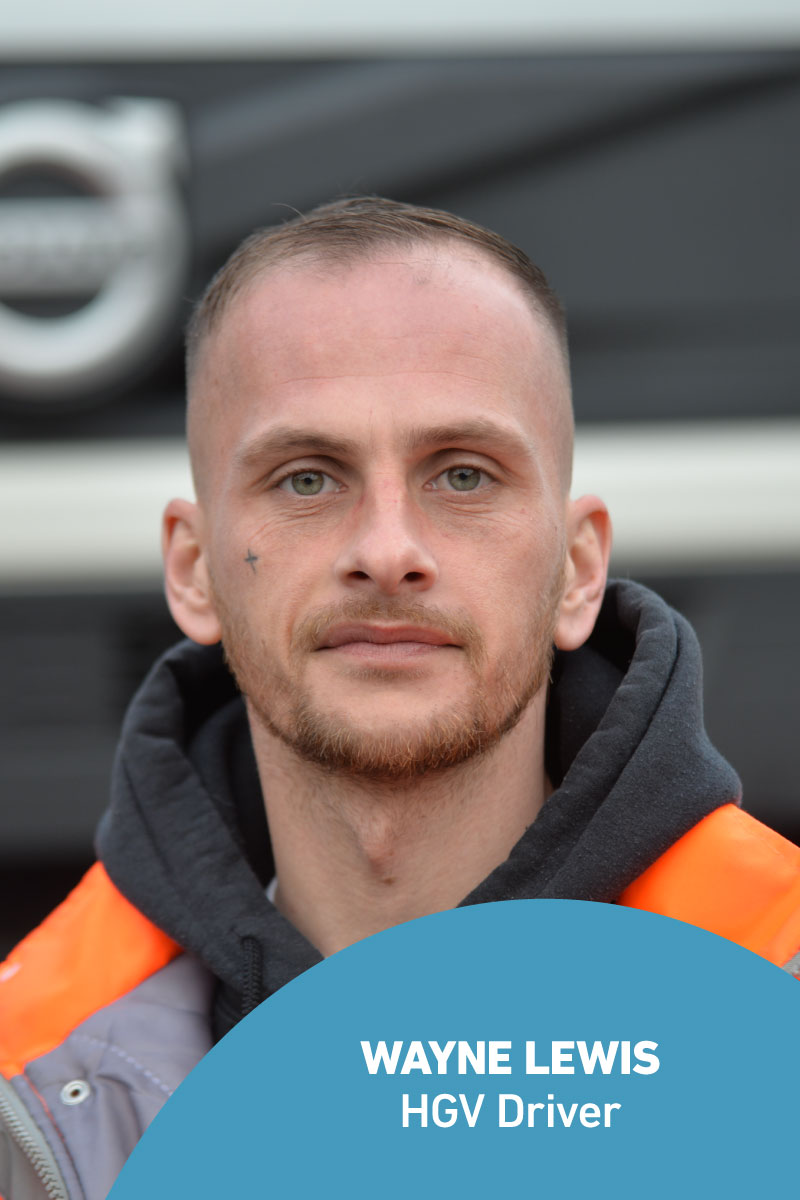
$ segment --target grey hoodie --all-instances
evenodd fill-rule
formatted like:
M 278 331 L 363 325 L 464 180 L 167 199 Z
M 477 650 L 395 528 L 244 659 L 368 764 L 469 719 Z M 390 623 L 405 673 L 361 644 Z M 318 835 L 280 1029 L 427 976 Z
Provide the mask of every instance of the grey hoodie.
M 141 1133 L 174 1088 L 211 1045 L 254 1005 L 320 959 L 317 950 L 276 910 L 264 892 L 273 871 L 268 833 L 244 708 L 218 649 L 183 642 L 158 662 L 133 700 L 125 721 L 113 776 L 111 803 L 98 831 L 97 850 L 111 878 L 125 897 L 188 952 L 76 1028 L 61 1046 L 36 1060 L 0 1092 L 0 1194 L 7 1200 L 38 1200 L 43 1195 L 102 1200 Z M 547 767 L 556 790 L 508 858 L 463 900 L 463 904 L 520 898 L 559 897 L 610 902 L 686 831 L 717 807 L 739 799 L 739 782 L 733 770 L 712 747 L 703 729 L 700 650 L 688 624 L 651 592 L 630 582 L 610 584 L 596 628 L 587 646 L 555 659 L 547 725 Z M 86 1097 L 70 1104 L 68 1083 L 85 1082 Z

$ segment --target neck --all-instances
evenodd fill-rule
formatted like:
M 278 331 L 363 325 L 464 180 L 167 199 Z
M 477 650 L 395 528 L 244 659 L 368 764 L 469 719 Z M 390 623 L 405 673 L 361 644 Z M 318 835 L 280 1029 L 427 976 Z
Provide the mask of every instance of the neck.
M 517 725 L 489 753 L 443 772 L 402 783 L 376 783 L 328 773 L 303 760 L 250 714 L 254 746 L 269 824 L 278 881 L 277 906 L 324 956 L 385 928 L 455 906 L 503 860 L 536 817 L 549 792 L 544 763 L 544 715 L 546 688 L 541 689 Z

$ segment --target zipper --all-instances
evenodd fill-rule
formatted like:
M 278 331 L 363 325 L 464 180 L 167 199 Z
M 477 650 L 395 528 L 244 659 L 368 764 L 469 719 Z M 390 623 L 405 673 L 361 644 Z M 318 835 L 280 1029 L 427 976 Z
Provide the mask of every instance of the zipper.
M 69 1200 L 68 1190 L 52 1152 L 44 1137 L 23 1105 L 21 1100 L 6 1081 L 0 1077 L 0 1116 L 14 1141 L 28 1160 L 41 1183 L 49 1200 Z

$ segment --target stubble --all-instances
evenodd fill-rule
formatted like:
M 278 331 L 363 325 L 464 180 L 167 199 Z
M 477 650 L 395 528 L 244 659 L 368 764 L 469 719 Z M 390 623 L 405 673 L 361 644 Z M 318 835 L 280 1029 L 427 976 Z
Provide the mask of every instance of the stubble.
M 482 634 L 470 619 L 420 602 L 386 597 L 351 597 L 310 614 L 293 633 L 288 670 L 281 667 L 266 638 L 257 634 L 227 608 L 215 588 L 215 603 L 222 628 L 225 656 L 255 720 L 286 744 L 301 760 L 338 775 L 375 783 L 400 783 L 444 772 L 487 753 L 516 725 L 532 700 L 549 679 L 553 650 L 553 637 L 563 587 L 563 567 L 556 572 L 545 594 L 534 601 L 518 645 L 505 661 L 490 664 Z M 302 683 L 307 655 L 317 653 L 327 630 L 343 622 L 373 622 L 434 628 L 447 634 L 463 656 L 468 672 L 455 674 L 461 694 L 445 707 L 377 730 L 360 727 L 349 715 L 327 705 Z M 363 672 L 364 686 L 391 685 L 393 674 L 368 668 Z

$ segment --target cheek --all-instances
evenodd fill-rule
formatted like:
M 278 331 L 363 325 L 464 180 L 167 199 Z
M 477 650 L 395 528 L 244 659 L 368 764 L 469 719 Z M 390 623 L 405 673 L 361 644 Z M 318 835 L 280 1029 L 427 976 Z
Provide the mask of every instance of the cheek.
M 287 520 L 255 510 L 242 513 L 238 520 L 232 520 L 219 530 L 217 542 L 221 542 L 221 556 L 230 574 L 252 582 L 268 580 L 271 594 L 294 592 L 299 596 L 318 584 L 320 578 L 335 556 L 335 530 L 328 514 L 325 519 Z
M 489 638 L 504 643 L 513 640 L 530 629 L 531 623 L 545 608 L 550 609 L 558 599 L 564 559 L 564 544 L 561 528 L 553 523 L 522 521 L 505 529 L 481 548 L 481 555 L 473 556 L 467 569 L 462 571 L 470 598 L 467 602 Z
M 275 527 L 275 522 L 265 522 L 262 513 L 252 507 L 219 504 L 210 539 L 210 558 L 214 577 L 226 586 L 241 589 L 245 597 L 252 592 L 260 593 L 268 579 L 272 590 L 299 559 L 298 544 L 286 536 L 285 531 Z
M 534 588 L 550 577 L 563 557 L 563 530 L 554 517 L 532 514 L 527 510 L 521 510 L 486 532 L 491 535 L 481 539 L 479 553 L 473 553 L 473 568 L 484 577 L 492 580 L 495 588 L 500 584 L 510 590 Z
M 238 539 L 230 538 L 219 556 L 219 567 L 215 575 L 215 594 L 221 594 L 226 609 L 240 628 L 246 629 L 249 640 L 257 640 L 279 654 L 289 653 L 295 629 L 310 608 L 324 601 L 325 557 L 320 547 L 312 551 L 302 540 L 292 539 L 285 541 L 266 536 L 261 526 L 241 530 Z

